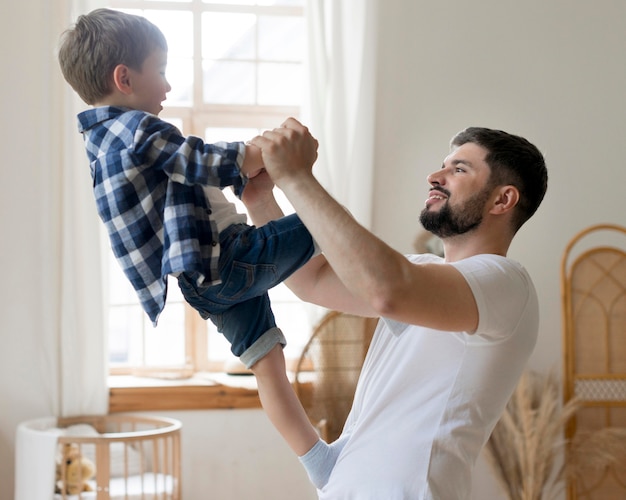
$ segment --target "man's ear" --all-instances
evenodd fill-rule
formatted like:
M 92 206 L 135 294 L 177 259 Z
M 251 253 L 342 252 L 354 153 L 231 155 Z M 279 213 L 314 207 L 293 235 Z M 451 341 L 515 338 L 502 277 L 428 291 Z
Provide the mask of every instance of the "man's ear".
M 497 188 L 497 192 L 490 213 L 497 214 L 503 214 L 513 209 L 518 204 L 520 196 L 519 190 L 514 185 L 505 185 Z
M 116 88 L 122 93 L 128 95 L 132 93 L 131 79 L 130 68 L 123 64 L 118 64 L 113 71 L 113 81 Z

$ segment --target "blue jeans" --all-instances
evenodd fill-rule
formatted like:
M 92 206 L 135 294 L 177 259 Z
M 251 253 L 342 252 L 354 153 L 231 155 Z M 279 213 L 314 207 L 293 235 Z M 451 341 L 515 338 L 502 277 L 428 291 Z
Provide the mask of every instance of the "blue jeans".
M 222 283 L 210 286 L 198 285 L 198 273 L 182 273 L 177 279 L 185 300 L 205 319 L 210 319 L 231 344 L 231 350 L 248 368 L 264 356 L 278 343 L 285 345 L 286 341 L 281 331 L 277 328 L 267 291 L 283 281 L 310 259 L 314 252 L 313 238 L 297 215 L 293 214 L 271 222 L 259 228 L 243 224 L 232 225 L 220 233 L 219 273 Z

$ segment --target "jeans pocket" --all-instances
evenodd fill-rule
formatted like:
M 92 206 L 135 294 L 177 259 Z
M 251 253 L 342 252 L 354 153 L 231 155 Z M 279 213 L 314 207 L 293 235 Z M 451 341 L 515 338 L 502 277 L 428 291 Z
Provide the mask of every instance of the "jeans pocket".
M 275 285 L 278 275 L 275 265 L 263 264 L 253 264 L 234 261 L 232 264 L 230 272 L 219 291 L 218 297 L 223 300 L 239 301 L 248 299 L 264 293 L 270 288 Z

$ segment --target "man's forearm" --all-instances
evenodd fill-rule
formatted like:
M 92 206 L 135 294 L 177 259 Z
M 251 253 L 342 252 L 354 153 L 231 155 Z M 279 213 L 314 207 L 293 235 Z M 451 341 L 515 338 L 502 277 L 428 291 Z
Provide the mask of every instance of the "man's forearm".
M 273 180 L 283 191 L 323 251 L 325 259 L 320 265 L 316 280 L 311 282 L 319 289 L 313 295 L 325 301 L 323 295 L 334 295 L 343 310 L 356 310 L 368 313 L 381 314 L 388 311 L 390 302 L 398 296 L 398 290 L 405 294 L 407 287 L 407 261 L 403 256 L 386 245 L 354 220 L 352 216 L 326 192 L 312 174 L 312 166 L 317 156 L 317 142 L 305 127 L 296 120 L 288 119 L 281 127 L 265 132 L 250 142 L 261 148 L 265 165 Z
M 406 259 L 363 227 L 334 199 L 326 191 L 311 174 L 284 178 L 281 187 L 303 221 L 322 249 L 326 258 L 341 281 L 354 297 L 359 297 L 378 313 L 385 312 L 387 305 L 386 300 L 392 296 L 390 289 L 401 284 L 398 279 L 406 263 Z

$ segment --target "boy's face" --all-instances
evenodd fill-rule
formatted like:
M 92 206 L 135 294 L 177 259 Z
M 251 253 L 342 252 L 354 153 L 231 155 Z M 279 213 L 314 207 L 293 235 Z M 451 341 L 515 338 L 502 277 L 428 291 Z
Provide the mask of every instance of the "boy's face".
M 141 72 L 129 69 L 133 91 L 132 96 L 132 108 L 142 110 L 153 114 L 158 115 L 163 108 L 161 104 L 166 99 L 166 95 L 171 89 L 165 75 L 165 71 L 167 63 L 167 52 L 160 49 L 155 49 L 144 61 Z

